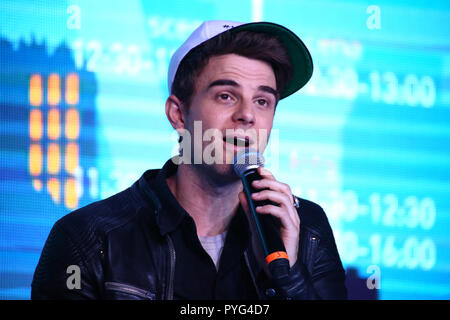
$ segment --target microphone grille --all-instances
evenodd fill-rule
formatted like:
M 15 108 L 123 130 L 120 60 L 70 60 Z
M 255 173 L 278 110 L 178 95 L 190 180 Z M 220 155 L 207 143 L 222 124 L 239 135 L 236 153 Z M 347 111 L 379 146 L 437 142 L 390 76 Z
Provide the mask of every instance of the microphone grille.
M 234 161 L 233 168 L 236 174 L 241 177 L 246 171 L 256 168 L 264 166 L 264 157 L 255 149 L 250 148 L 246 148 L 238 151 L 235 157 Z

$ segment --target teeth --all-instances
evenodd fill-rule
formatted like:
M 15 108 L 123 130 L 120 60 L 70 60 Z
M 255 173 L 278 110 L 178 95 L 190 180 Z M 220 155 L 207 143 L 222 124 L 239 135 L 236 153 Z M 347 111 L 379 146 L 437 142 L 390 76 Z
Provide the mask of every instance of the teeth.
M 237 143 L 234 143 L 238 146 L 242 146 L 243 147 L 247 145 L 247 143 L 246 139 L 241 138 L 237 138 L 236 136 L 235 141 Z
M 225 140 L 227 143 L 234 144 L 234 145 L 244 147 L 249 145 L 249 141 L 244 138 L 238 137 L 226 137 Z

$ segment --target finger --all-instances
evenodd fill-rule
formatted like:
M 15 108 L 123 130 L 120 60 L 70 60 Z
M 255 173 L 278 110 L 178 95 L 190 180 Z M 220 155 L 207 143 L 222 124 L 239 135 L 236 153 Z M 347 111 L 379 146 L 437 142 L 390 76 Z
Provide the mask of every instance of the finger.
M 258 167 L 258 172 L 263 178 L 264 179 L 254 181 L 252 184 L 255 187 L 259 189 L 266 188 L 272 189 L 273 190 L 277 190 L 284 193 L 290 197 L 292 201 L 291 202 L 293 206 L 294 204 L 294 200 L 292 196 L 292 192 L 290 188 L 287 184 L 277 181 L 271 172 L 263 167 Z M 257 181 L 264 181 L 262 182 L 255 182 Z
M 258 201 L 269 200 L 273 202 L 281 205 L 283 210 L 287 210 L 287 214 L 293 223 L 294 221 L 295 225 L 300 223 L 300 219 L 297 212 L 294 208 L 292 202 L 292 194 L 287 195 L 276 191 L 268 190 L 264 190 L 259 192 L 252 194 L 252 200 Z
M 259 206 L 258 206 L 255 208 L 258 213 L 265 214 L 270 214 L 280 219 L 286 219 L 285 217 L 284 210 L 281 208 L 280 207 L 268 204 L 269 205 Z
M 255 210 L 260 214 L 269 214 L 279 219 L 281 223 L 281 227 L 286 230 L 290 230 L 295 232 L 296 233 L 299 227 L 297 226 L 299 226 L 296 222 L 291 219 L 291 215 L 286 213 L 286 209 L 284 209 L 280 207 L 272 205 L 265 205 L 263 206 L 257 206 Z
M 276 180 L 272 173 L 270 171 L 263 167 L 258 167 L 258 173 L 264 178 L 266 178 L 272 180 Z
M 267 188 L 272 190 L 281 192 L 289 196 L 289 197 L 293 196 L 290 188 L 287 184 L 280 182 L 276 180 L 264 179 L 260 179 L 262 180 L 256 180 L 252 182 L 252 186 L 258 189 L 262 189 Z M 290 202 L 293 203 L 293 201 Z
M 266 190 L 268 189 L 255 193 L 252 194 L 252 199 L 259 201 L 264 200 L 269 200 L 273 202 L 277 203 L 281 205 L 285 205 L 287 207 L 292 205 L 291 202 L 290 197 L 283 193 L 277 191 L 269 190 Z

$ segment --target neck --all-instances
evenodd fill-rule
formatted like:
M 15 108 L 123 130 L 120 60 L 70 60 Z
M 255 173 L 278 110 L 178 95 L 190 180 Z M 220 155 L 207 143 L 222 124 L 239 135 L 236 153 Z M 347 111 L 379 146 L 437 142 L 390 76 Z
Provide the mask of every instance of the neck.
M 231 181 L 227 181 L 220 179 L 220 175 L 205 171 L 203 166 L 194 167 L 193 165 L 180 164 L 175 175 L 167 178 L 167 182 L 170 189 L 180 204 L 190 215 L 193 219 L 196 225 L 198 235 L 203 236 L 211 236 L 219 234 L 226 230 L 239 205 L 238 193 L 242 190 L 242 184 L 240 180 L 235 179 Z

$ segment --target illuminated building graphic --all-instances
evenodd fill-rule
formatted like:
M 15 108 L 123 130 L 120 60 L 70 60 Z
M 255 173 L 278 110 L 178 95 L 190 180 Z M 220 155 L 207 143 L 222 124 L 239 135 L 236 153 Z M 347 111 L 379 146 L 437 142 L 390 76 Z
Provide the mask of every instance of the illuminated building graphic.
M 77 73 L 68 73 L 64 79 L 65 89 L 62 93 L 61 77 L 56 73 L 52 73 L 44 80 L 40 74 L 32 74 L 29 83 L 29 91 L 30 117 L 29 125 L 30 131 L 29 172 L 32 177 L 33 188 L 37 191 L 42 191 L 45 186 L 54 202 L 58 204 L 63 201 L 66 207 L 72 209 L 78 206 L 80 179 L 79 154 L 80 116 L 77 107 L 79 100 L 79 77 Z M 47 115 L 43 115 L 42 109 L 43 99 L 43 86 L 47 84 Z M 46 181 L 42 180 L 44 159 L 46 159 L 48 177 Z M 49 142 L 46 148 L 46 153 L 42 152 L 45 147 L 41 142 L 45 131 Z M 60 107 L 62 98 L 68 107 L 63 111 Z M 66 176 L 63 182 L 59 178 L 61 170 Z M 62 134 L 66 139 L 67 143 L 61 146 Z
M 97 119 L 96 108 L 97 82 L 95 74 L 75 65 L 72 52 L 63 44 L 53 49 L 48 48 L 45 42 L 39 43 L 35 41 L 14 43 L 4 38 L 0 38 L 0 127 L 1 131 L 0 142 L 0 288 L 0 298 L 13 290 L 17 296 L 26 298 L 35 265 L 47 236 L 50 225 L 45 226 L 45 221 L 53 222 L 75 209 L 99 199 L 100 193 L 97 163 Z M 35 224 L 43 225 L 45 232 L 39 232 Z M 17 252 L 26 252 L 27 254 L 16 260 Z
M 95 99 L 97 88 L 97 83 L 94 74 L 82 68 L 77 68 L 73 60 L 73 54 L 63 43 L 52 52 L 45 43 L 39 44 L 32 40 L 30 44 L 21 41 L 16 49 L 7 39 L 1 39 L 2 58 L 2 87 L 1 116 L 2 128 L 1 147 L 3 155 L 0 164 L 2 189 L 6 188 L 4 195 L 8 193 L 8 186 L 21 185 L 27 195 L 50 210 L 56 217 L 98 199 L 99 193 L 96 159 L 97 152 Z M 11 206 L 10 202 L 3 207 Z M 20 77 L 16 74 L 20 69 Z

